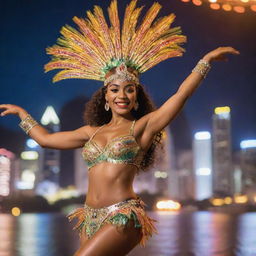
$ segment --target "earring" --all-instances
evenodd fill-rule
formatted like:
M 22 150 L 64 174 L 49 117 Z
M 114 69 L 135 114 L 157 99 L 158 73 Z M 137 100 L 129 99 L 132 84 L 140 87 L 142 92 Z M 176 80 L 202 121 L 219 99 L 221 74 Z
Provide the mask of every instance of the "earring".
M 137 111 L 139 107 L 139 105 L 137 101 L 136 101 L 134 106 L 134 110 Z
M 105 110 L 108 111 L 109 111 L 109 105 L 107 101 L 105 104 Z

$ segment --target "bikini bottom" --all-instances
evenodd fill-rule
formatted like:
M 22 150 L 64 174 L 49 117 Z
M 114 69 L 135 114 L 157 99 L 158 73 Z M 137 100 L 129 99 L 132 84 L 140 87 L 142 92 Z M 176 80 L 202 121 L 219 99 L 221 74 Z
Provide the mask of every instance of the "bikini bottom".
M 126 227 L 130 220 L 133 220 L 135 228 L 141 228 L 142 238 L 139 245 L 145 246 L 145 242 L 154 234 L 152 233 L 157 233 L 156 229 L 154 225 L 155 220 L 150 218 L 145 211 L 145 203 L 139 198 L 135 199 L 128 199 L 124 201 L 105 207 L 101 208 L 93 208 L 85 204 L 83 208 L 76 209 L 68 215 L 69 220 L 71 221 L 77 217 L 77 222 L 73 229 L 79 230 L 79 234 L 81 237 L 82 232 L 86 232 L 86 235 L 88 239 L 92 238 L 95 233 L 103 226 L 106 224 L 111 224 L 115 225 L 119 227 Z

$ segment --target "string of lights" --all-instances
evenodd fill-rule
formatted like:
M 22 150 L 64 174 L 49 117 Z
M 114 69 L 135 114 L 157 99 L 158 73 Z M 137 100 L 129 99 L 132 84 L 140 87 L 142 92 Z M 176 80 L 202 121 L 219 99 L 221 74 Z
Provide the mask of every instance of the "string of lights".
M 181 0 L 181 1 L 186 3 L 188 2 L 192 2 L 194 5 L 199 6 L 203 5 L 204 4 L 208 4 L 211 9 L 216 10 L 223 10 L 229 12 L 229 11 L 233 11 L 237 13 L 245 13 L 245 12 L 250 10 L 251 11 L 256 12 L 256 0 Z

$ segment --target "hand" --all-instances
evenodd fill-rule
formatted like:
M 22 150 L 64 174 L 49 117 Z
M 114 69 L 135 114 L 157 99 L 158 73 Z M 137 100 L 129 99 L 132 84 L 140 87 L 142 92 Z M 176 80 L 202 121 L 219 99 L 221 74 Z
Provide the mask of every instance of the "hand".
M 206 54 L 203 58 L 205 60 L 209 62 L 209 63 L 213 61 L 226 61 L 228 60 L 226 55 L 229 54 L 237 55 L 241 53 L 240 52 L 232 47 L 220 47 Z
M 0 104 L 0 110 L 3 109 L 5 110 L 1 113 L 1 116 L 3 116 L 11 114 L 17 115 L 21 118 L 19 119 L 23 119 L 29 114 L 24 109 L 16 105 L 8 104 Z

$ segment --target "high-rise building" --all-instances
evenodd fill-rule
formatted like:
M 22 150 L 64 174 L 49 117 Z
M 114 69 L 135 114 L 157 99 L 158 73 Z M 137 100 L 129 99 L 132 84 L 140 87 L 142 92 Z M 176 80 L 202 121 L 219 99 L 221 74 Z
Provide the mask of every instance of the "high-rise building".
M 169 176 L 171 169 L 171 164 L 170 160 L 171 156 L 170 147 L 170 135 L 169 130 L 170 129 L 166 128 L 163 134 L 162 141 L 162 145 L 163 149 L 158 149 L 156 152 L 155 159 L 156 161 L 154 165 L 151 169 L 146 171 L 147 172 L 140 171 L 139 175 L 136 175 L 134 183 L 134 189 L 136 193 L 141 193 L 146 192 L 150 194 L 154 194 L 158 193 L 164 196 L 170 196 L 168 189 L 169 185 Z
M 38 173 L 39 164 L 38 159 L 39 161 L 39 154 L 37 151 L 33 150 L 26 150 L 22 152 L 21 151 L 20 160 L 20 175 L 19 180 L 17 183 L 17 188 L 20 190 L 30 190 L 31 193 L 34 193 L 35 185 L 35 180 Z
M 86 163 L 82 157 L 82 149 L 79 148 L 74 150 L 74 181 L 75 187 L 77 190 L 79 194 L 86 194 L 88 189 L 88 169 Z
M 217 107 L 213 116 L 213 191 L 216 196 L 232 196 L 234 192 L 234 174 L 232 164 L 231 141 L 231 132 L 230 107 Z
M 250 195 L 254 196 L 256 192 L 256 140 L 245 140 L 240 143 L 241 153 L 241 160 L 242 180 L 242 193 L 246 193 L 249 197 Z
M 195 191 L 195 199 L 197 200 L 201 200 L 209 198 L 212 196 L 212 157 L 211 134 L 207 131 L 202 131 L 195 133 L 194 137 L 193 146 L 194 163 Z
M 38 194 L 44 195 L 51 194 L 55 193 L 59 187 L 60 158 L 60 154 L 59 150 L 45 148 L 40 151 L 40 173 L 38 178 L 39 180 L 36 190 Z M 48 106 L 45 111 L 41 119 L 41 124 L 51 133 L 60 131 L 59 123 L 59 119 L 53 107 L 52 106 Z
M 15 190 L 15 176 L 16 172 L 14 169 L 14 157 L 15 157 L 13 153 L 3 148 L 0 148 L 0 197 L 8 196 L 11 193 Z
M 175 199 L 182 200 L 194 199 L 195 189 L 195 182 L 193 169 L 193 154 L 192 150 L 184 150 L 179 152 L 177 159 L 177 170 L 178 178 L 177 182 L 178 186 L 178 192 L 179 190 L 178 197 Z

